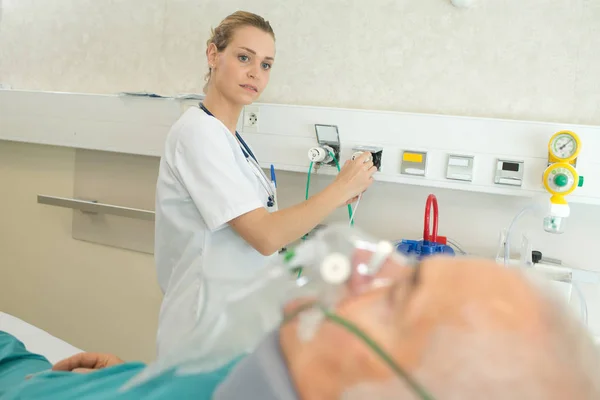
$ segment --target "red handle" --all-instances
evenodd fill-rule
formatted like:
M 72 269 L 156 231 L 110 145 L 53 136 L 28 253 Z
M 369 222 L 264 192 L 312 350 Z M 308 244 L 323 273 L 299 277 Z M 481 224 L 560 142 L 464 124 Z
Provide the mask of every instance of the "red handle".
M 423 238 L 426 241 L 437 242 L 438 238 L 437 236 L 438 230 L 438 206 L 437 199 L 434 194 L 430 194 L 427 199 L 425 211 L 424 225 Z M 432 235 L 430 233 L 431 206 L 433 203 L 433 226 Z

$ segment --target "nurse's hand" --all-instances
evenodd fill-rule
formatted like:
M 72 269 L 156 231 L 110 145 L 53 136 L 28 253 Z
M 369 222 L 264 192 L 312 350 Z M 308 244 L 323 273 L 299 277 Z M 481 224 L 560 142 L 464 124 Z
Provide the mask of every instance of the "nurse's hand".
M 66 371 L 78 373 L 88 373 L 100 369 L 124 363 L 124 361 L 117 357 L 111 354 L 97 353 L 91 353 L 83 352 L 85 353 L 80 353 L 56 363 L 51 370 L 56 371 Z
M 354 160 L 347 160 L 343 167 L 332 184 L 340 193 L 342 197 L 342 204 L 348 204 L 352 202 L 374 182 L 372 176 L 378 169 L 373 165 L 371 153 L 365 152 Z
M 346 205 L 352 204 L 358 201 L 359 196 L 355 196 L 355 197 L 347 201 L 345 204 Z

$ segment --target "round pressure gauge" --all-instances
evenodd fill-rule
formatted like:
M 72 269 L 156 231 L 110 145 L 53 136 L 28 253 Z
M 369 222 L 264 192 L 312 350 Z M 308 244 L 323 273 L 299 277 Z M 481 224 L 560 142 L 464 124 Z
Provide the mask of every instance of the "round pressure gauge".
M 549 153 L 556 159 L 562 161 L 570 161 L 576 158 L 580 151 L 580 141 L 578 136 L 574 132 L 568 131 L 560 131 L 552 136 L 549 143 Z

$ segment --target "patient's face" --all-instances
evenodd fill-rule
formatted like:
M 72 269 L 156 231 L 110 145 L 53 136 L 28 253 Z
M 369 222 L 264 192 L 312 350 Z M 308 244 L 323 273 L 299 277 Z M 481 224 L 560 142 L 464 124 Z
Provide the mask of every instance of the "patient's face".
M 351 289 L 356 295 L 345 298 L 336 309 L 336 313 L 355 324 L 390 354 L 401 367 L 409 372 L 415 369 L 424 355 L 429 340 L 441 325 L 468 333 L 491 333 L 501 331 L 515 332 L 537 344 L 543 336 L 544 325 L 539 316 L 542 303 L 535 289 L 517 272 L 497 265 L 490 261 L 460 258 L 429 258 L 417 267 L 408 267 L 389 260 L 381 270 L 377 278 L 389 278 L 392 284 L 376 289 L 368 282 L 352 281 Z M 336 396 L 345 388 L 367 381 L 386 381 L 393 376 L 391 371 L 372 350 L 353 334 L 329 321 L 322 323 L 311 340 L 299 340 L 297 332 L 299 321 L 295 319 L 281 329 L 281 344 L 293 378 L 302 396 L 311 399 L 310 387 L 325 387 L 331 396 Z M 371 254 L 359 251 L 355 255 L 353 263 L 367 262 Z M 301 381 L 310 381 L 311 385 L 300 385 Z M 331 379 L 332 370 L 337 374 L 337 379 Z M 297 306 L 290 304 L 287 312 Z

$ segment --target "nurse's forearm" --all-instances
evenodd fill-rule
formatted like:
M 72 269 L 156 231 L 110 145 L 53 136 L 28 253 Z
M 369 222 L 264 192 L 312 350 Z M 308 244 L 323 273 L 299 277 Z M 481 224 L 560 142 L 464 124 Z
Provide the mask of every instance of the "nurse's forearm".
M 229 222 L 232 228 L 260 253 L 264 255 L 272 254 L 311 231 L 338 207 L 344 204 L 345 200 L 333 183 L 324 190 L 301 203 L 291 207 L 272 213 L 268 212 L 263 208 L 249 212 Z
M 312 230 L 328 216 L 344 203 L 346 199 L 342 198 L 339 191 L 331 185 L 321 192 L 298 204 L 271 214 L 270 228 L 276 243 L 272 243 L 276 251 L 296 240 L 297 240 Z

